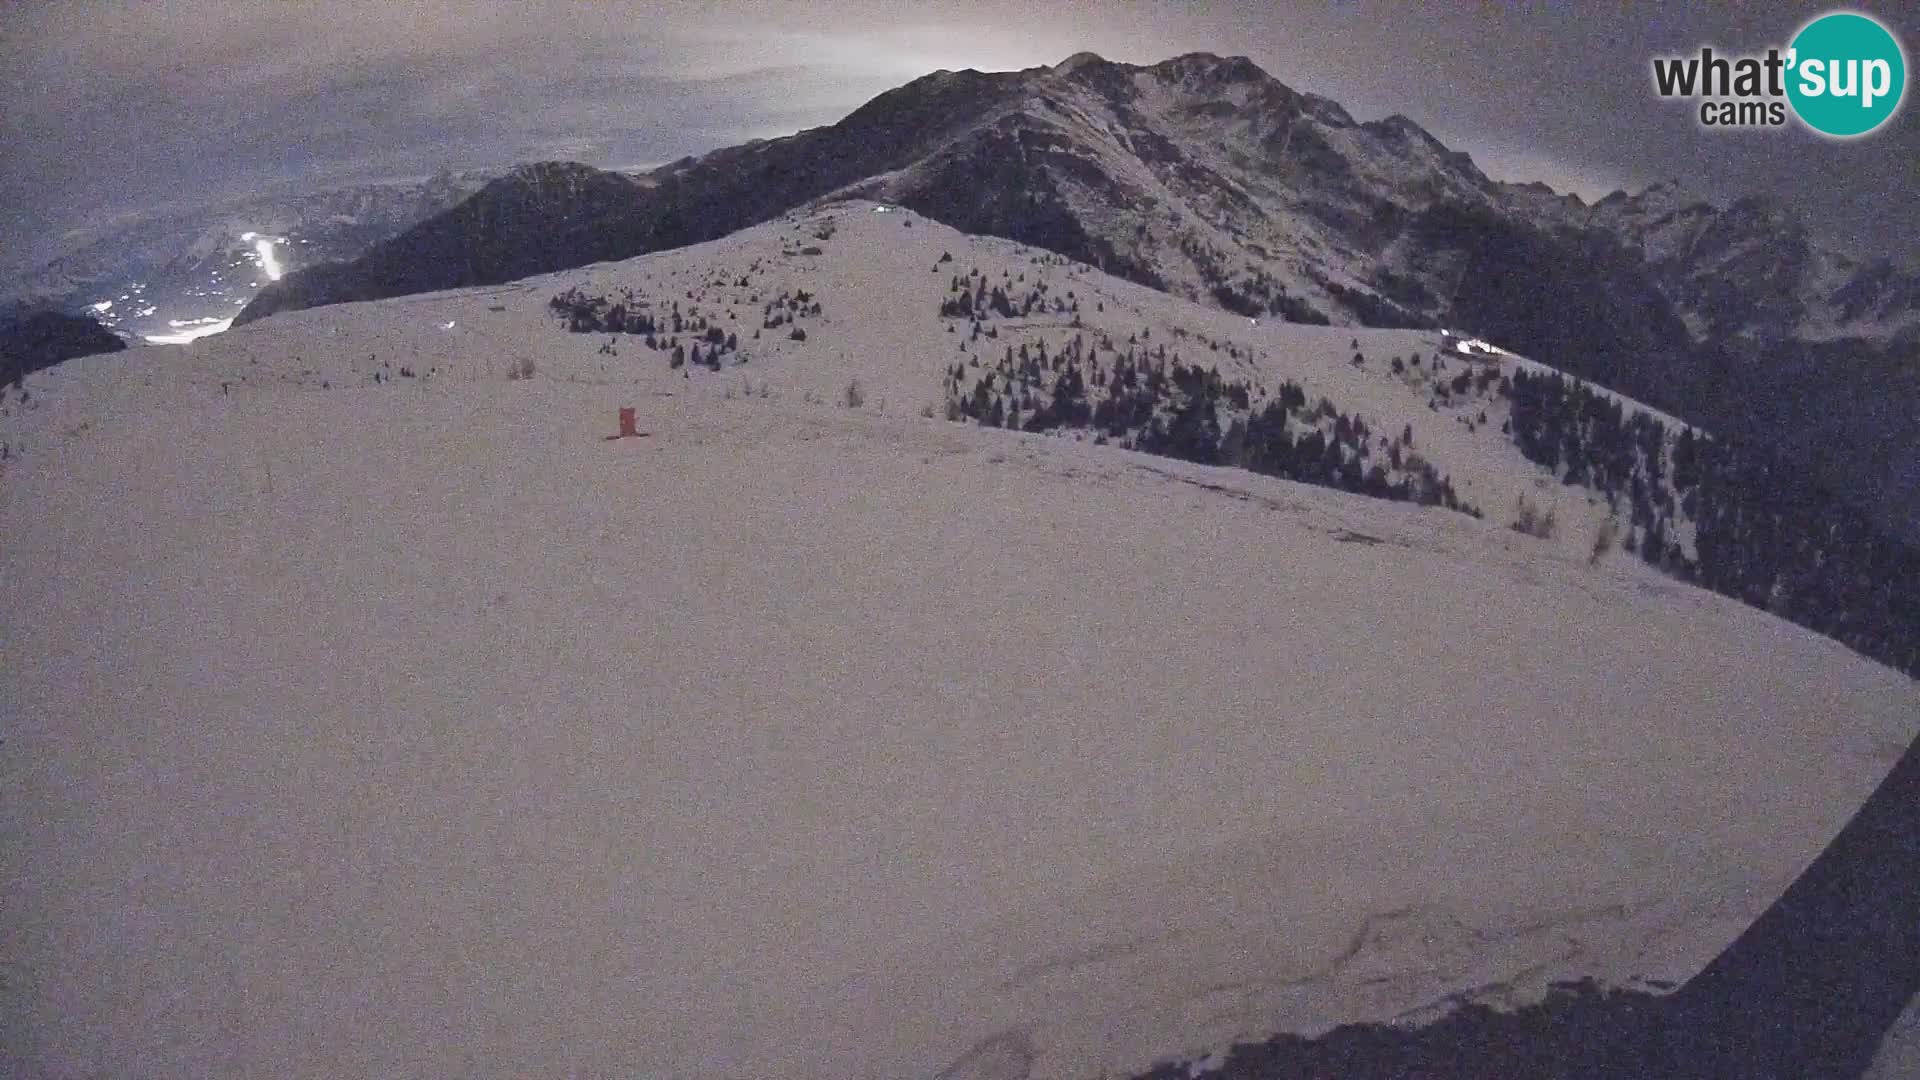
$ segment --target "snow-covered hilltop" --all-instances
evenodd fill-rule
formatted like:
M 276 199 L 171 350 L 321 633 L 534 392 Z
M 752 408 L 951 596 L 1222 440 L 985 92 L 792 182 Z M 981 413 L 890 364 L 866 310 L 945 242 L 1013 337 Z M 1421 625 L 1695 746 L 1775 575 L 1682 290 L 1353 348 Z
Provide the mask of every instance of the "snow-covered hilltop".
M 1643 503 L 1684 560 L 1701 554 L 1668 452 L 1599 453 L 1598 426 L 1644 435 L 1659 414 L 1611 395 L 1554 395 L 1529 361 L 1446 356 L 1441 332 L 1282 325 L 1171 296 L 1013 241 L 964 235 L 901 206 L 858 201 L 807 208 L 706 244 L 499 285 L 286 313 L 178 348 L 137 348 L 32 373 L 0 403 L 0 629 L 10 674 L 0 685 L 0 824 L 10 836 L 5 1055 L 22 1073 L 846 1076 L 1099 1076 L 1281 1030 L 1432 1013 L 1451 1000 L 1527 1001 L 1563 977 L 1660 990 L 1688 977 L 1757 915 L 1845 821 L 1920 727 L 1920 688 L 1888 667 L 1594 541 L 1610 516 L 1626 538 Z M 1416 454 L 1473 514 L 1432 504 Z M 1525 454 L 1512 425 L 1553 436 L 1554 465 Z M 1209 446 L 1245 468 L 1174 460 Z M 1515 531 L 1524 495 L 1545 538 Z M 635 409 L 636 437 L 615 439 L 619 409 Z

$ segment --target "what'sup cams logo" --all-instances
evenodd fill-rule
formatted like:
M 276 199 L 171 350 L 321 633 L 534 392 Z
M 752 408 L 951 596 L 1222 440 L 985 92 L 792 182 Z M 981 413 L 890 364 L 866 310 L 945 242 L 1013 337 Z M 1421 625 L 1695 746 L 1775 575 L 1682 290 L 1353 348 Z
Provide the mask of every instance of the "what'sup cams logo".
M 1890 29 L 1868 16 L 1851 12 L 1836 12 L 1819 16 L 1803 26 L 1785 49 L 1771 48 L 1759 55 L 1727 56 L 1707 46 L 1696 56 L 1655 58 L 1652 63 L 1655 90 L 1660 97 L 1696 100 L 1700 125 L 1711 128 L 1782 127 L 1788 122 L 1789 111 L 1814 132 L 1835 139 L 1857 138 L 1882 128 L 1900 109 L 1907 83 L 1906 54 Z

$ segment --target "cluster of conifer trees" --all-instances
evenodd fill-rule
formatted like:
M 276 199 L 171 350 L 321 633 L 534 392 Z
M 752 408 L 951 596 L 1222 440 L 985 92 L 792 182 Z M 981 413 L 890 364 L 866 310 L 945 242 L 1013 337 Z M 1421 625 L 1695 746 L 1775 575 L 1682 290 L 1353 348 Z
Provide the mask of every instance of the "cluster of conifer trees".
M 1461 500 L 1450 482 L 1413 450 L 1411 429 L 1389 436 L 1376 434 L 1363 419 L 1343 413 L 1326 398 L 1310 404 L 1302 387 L 1287 381 L 1272 395 L 1264 395 L 1243 380 L 1225 380 L 1215 369 L 1185 362 L 1178 353 L 1129 341 L 1122 352 L 1110 342 L 1077 335 L 1052 354 L 1042 339 L 1009 346 L 991 367 L 976 359 L 950 365 L 945 380 L 948 418 L 1039 433 L 1059 429 L 1093 432 L 1096 441 L 1203 464 L 1224 465 L 1386 499 L 1440 506 L 1481 517 L 1480 511 Z
M 948 298 L 942 301 L 939 310 L 941 317 L 985 320 L 995 316 L 1005 319 L 1043 314 L 1077 315 L 1079 308 L 1078 299 L 1069 291 L 1065 296 L 1051 295 L 1048 284 L 1042 279 L 1028 285 L 1025 272 L 1001 282 L 989 284 L 986 274 L 971 269 L 964 275 L 954 274 L 950 281 Z
M 719 371 L 724 358 L 733 354 L 743 364 L 738 333 L 724 329 L 695 306 L 683 313 L 679 301 L 672 301 L 665 312 L 631 289 L 622 290 L 618 298 L 590 295 L 574 286 L 550 299 L 549 307 L 564 318 L 569 332 L 640 336 L 645 347 L 668 354 L 670 367 L 677 369 L 687 365 Z M 763 303 L 761 330 L 787 327 L 790 339 L 805 340 L 806 332 L 798 324 L 803 319 L 819 316 L 823 310 L 818 299 L 805 289 L 790 293 L 785 291 Z M 618 355 L 612 340 L 600 350 L 605 354 Z M 738 284 L 744 287 L 747 279 L 742 277 Z

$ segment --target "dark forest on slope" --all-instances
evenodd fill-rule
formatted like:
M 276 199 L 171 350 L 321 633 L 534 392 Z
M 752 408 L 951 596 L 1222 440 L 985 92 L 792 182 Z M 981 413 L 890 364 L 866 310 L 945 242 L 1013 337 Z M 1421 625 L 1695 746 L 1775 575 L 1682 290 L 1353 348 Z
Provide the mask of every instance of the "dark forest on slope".
M 1602 385 L 1738 441 L 1745 453 L 1795 461 L 1820 478 L 1826 506 L 1835 496 L 1849 502 L 1866 520 L 1911 542 L 1920 539 L 1920 510 L 1899 508 L 1920 483 L 1912 458 L 1920 428 L 1920 340 L 1902 339 L 1882 344 L 1853 338 L 1814 343 L 1785 337 L 1717 336 L 1695 343 L 1673 302 L 1661 292 L 1646 264 L 1605 230 L 1547 230 L 1478 208 L 1439 203 L 1415 216 L 1406 232 L 1423 246 L 1462 261 L 1448 320 L 1531 359 Z M 1370 325 L 1400 325 L 1392 320 L 1368 320 Z
M 1670 441 L 1664 424 L 1641 413 L 1627 419 L 1620 404 L 1560 375 L 1521 375 L 1511 380 L 1512 436 L 1524 455 L 1573 484 L 1586 484 L 1610 496 L 1625 491 L 1631 498 L 1635 523 L 1647 529 L 1638 554 L 1666 571 L 1840 641 L 1852 649 L 1912 675 L 1920 675 L 1920 554 L 1880 532 L 1866 515 L 1828 490 L 1807 466 L 1736 436 L 1705 438 L 1688 428 Z M 1663 500 L 1657 483 L 1665 477 L 1679 493 L 1678 510 L 1695 523 L 1697 559 L 1686 559 L 1671 540 L 1675 507 Z
M 1920 555 L 1881 531 L 1869 516 L 1827 487 L 1813 469 L 1770 445 L 1736 435 L 1709 438 L 1689 426 L 1673 433 L 1664 422 L 1558 374 L 1501 376 L 1485 369 L 1458 377 L 1459 393 L 1494 390 L 1511 400 L 1510 435 L 1522 454 L 1569 485 L 1593 489 L 1626 514 L 1625 549 L 1662 571 L 1779 616 L 1910 674 L 1920 674 Z M 1222 465 L 1375 497 L 1482 514 L 1459 500 L 1451 484 L 1413 451 L 1411 431 L 1383 436 L 1325 399 L 1309 404 L 1301 387 L 1288 381 L 1270 392 L 1185 361 L 1178 351 L 1136 338 L 1122 343 L 1078 332 L 1066 347 L 1050 354 L 1043 343 L 1007 345 L 998 361 L 955 363 L 945 376 L 948 418 L 1031 432 L 1074 430 L 1123 447 L 1203 464 Z M 974 344 L 997 337 L 992 320 L 1049 312 L 1077 317 L 1077 303 L 1036 288 L 1017 298 L 980 277 L 955 275 L 940 313 L 949 320 L 966 319 Z M 1693 522 L 1695 557 L 1688 556 L 1678 534 L 1682 520 Z

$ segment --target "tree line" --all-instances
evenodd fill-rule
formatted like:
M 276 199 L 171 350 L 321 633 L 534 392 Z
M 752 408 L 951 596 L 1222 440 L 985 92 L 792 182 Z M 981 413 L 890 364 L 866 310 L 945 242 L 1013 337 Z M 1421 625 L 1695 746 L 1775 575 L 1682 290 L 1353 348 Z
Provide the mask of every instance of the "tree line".
M 1687 426 L 1677 433 L 1646 413 L 1627 414 L 1620 402 L 1559 374 L 1525 375 L 1514 375 L 1507 389 L 1512 401 L 1511 435 L 1523 454 L 1573 484 L 1584 484 L 1631 506 L 1632 529 L 1624 545 L 1666 572 L 1787 619 L 1911 675 L 1920 676 L 1920 553 L 1881 532 L 1865 514 L 1828 488 L 1811 469 L 1766 446 L 1735 436 L 1707 437 Z M 1676 521 L 1692 522 L 1694 555 L 1688 556 L 1676 538 Z

